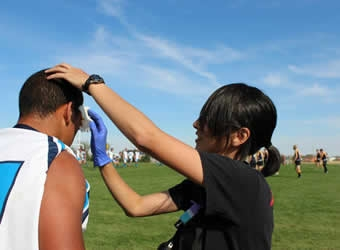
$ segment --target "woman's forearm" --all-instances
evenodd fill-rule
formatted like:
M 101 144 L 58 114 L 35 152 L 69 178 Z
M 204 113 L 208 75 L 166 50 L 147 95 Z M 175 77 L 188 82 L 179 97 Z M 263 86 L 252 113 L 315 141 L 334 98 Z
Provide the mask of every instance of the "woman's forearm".
M 179 210 L 178 209 L 172 200 L 171 197 L 167 191 L 156 193 L 151 194 L 142 196 L 137 193 L 122 179 L 115 168 L 110 163 L 100 169 L 101 174 L 107 187 L 111 193 L 113 197 L 119 204 L 123 209 L 128 216 L 133 217 L 149 216 L 164 213 L 171 212 Z
M 102 84 L 98 85 L 91 85 L 89 90 L 91 94 L 97 103 L 114 123 L 123 134 L 134 144 L 139 148 L 145 152 L 149 152 L 150 148 L 147 146 L 149 145 L 148 141 L 152 140 L 152 138 L 155 138 L 155 134 L 162 133 L 160 129 L 149 119 L 141 112 L 122 98 L 110 88 L 107 85 Z

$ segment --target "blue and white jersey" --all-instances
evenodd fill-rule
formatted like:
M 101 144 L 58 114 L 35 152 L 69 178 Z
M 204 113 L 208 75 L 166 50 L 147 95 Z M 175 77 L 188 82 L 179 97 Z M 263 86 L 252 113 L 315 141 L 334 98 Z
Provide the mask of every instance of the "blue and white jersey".
M 48 169 L 53 160 L 65 149 L 73 155 L 73 151 L 58 139 L 36 131 L 25 125 L 18 125 L 14 128 L 0 129 L 0 249 L 13 250 L 35 250 L 39 249 L 38 234 L 38 229 L 40 209 Z M 87 191 L 85 201 L 83 213 L 83 223 L 82 228 L 85 229 L 88 221 L 89 195 L 90 185 L 86 182 Z

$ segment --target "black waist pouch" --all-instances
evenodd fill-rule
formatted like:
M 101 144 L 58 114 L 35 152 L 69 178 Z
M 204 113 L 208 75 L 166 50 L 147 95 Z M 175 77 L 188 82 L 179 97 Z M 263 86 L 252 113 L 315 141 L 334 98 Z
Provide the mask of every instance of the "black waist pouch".
M 176 231 L 175 235 L 169 240 L 160 244 L 157 250 L 202 250 L 202 247 L 205 231 L 206 230 L 201 227 L 196 227 L 188 226 L 190 227 L 185 226 L 187 227 L 180 228 Z

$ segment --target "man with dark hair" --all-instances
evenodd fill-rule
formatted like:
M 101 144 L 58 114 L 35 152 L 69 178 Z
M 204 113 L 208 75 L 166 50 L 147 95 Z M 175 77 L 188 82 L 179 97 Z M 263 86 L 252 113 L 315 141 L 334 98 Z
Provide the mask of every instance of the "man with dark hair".
M 83 105 L 83 97 L 81 91 L 74 87 L 66 81 L 61 79 L 47 80 L 43 69 L 29 77 L 21 88 L 19 98 L 19 118 L 17 124 L 12 128 L 0 129 L 0 239 L 1 249 L 22 250 L 51 249 L 55 250 L 62 249 L 74 249 L 81 250 L 85 249 L 82 231 L 86 227 L 88 216 L 88 191 L 89 187 L 81 168 L 73 152 L 69 147 L 72 143 L 82 121 L 82 116 L 78 106 Z

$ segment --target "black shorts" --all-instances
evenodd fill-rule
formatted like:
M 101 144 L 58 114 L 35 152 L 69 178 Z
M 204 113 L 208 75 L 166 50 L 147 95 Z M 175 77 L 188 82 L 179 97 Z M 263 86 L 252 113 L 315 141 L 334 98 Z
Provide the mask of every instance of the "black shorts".
M 259 166 L 263 166 L 264 162 L 262 161 L 258 161 L 257 164 Z
M 301 164 L 301 160 L 295 160 L 295 165 L 300 165 Z

